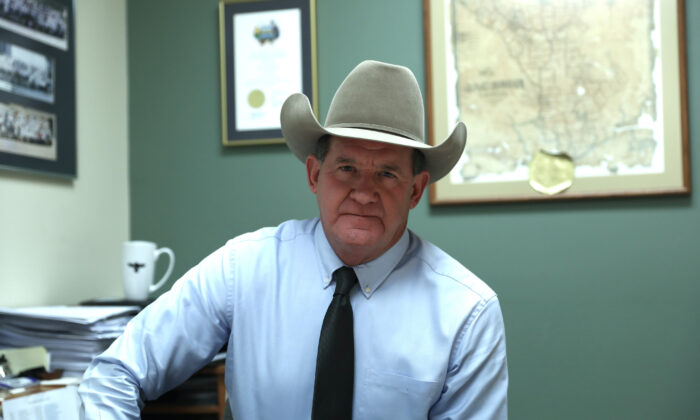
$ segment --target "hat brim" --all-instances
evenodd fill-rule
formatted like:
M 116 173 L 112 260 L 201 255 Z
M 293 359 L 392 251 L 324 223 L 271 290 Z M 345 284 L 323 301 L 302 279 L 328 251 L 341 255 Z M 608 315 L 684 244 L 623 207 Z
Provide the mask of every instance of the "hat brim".
M 280 117 L 282 133 L 288 146 L 292 152 L 301 162 L 305 162 L 307 157 L 313 153 L 318 139 L 324 135 L 329 135 L 373 141 L 418 149 L 425 157 L 426 169 L 430 176 L 430 183 L 435 182 L 450 172 L 462 155 L 466 142 L 467 131 L 464 123 L 459 122 L 445 141 L 436 146 L 431 146 L 421 142 L 383 131 L 379 131 L 365 128 L 339 127 L 324 127 L 319 123 L 314 114 L 309 99 L 303 94 L 297 93 L 290 96 L 283 105 Z

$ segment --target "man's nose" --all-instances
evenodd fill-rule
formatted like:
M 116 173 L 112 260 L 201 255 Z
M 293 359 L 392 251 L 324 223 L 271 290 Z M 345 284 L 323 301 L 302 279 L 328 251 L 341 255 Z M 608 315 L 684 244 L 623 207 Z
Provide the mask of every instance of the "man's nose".
M 362 174 L 356 178 L 356 179 L 351 192 L 351 198 L 361 204 L 368 204 L 376 201 L 378 197 L 375 181 L 371 174 Z

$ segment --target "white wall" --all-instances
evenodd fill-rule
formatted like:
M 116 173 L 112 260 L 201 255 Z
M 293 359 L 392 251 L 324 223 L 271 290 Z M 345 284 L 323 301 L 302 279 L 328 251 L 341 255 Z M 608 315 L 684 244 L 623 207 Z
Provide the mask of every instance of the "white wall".
M 89 298 L 122 295 L 120 268 L 121 244 L 129 235 L 126 19 L 126 0 L 75 0 L 77 138 L 77 179 L 68 181 L 39 176 L 0 171 L 0 306 L 27 306 L 57 304 L 73 304 Z

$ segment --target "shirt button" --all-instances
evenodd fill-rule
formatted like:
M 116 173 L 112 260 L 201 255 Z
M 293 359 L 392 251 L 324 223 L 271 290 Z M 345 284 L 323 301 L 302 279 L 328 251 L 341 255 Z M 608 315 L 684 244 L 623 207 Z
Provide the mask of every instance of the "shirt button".
M 326 277 L 325 279 L 324 277 L 324 283 L 327 284 L 330 282 L 330 278 Z
M 368 286 L 366 286 L 364 290 L 366 292 L 364 293 L 369 293 L 371 292 L 371 288 Z

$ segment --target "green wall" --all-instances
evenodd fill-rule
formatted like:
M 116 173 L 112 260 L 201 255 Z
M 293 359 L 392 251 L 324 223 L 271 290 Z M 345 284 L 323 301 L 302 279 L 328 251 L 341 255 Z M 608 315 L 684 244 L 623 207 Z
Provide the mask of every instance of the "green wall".
M 700 205 L 696 194 L 691 197 L 663 197 L 444 207 L 430 207 L 426 197 L 412 213 L 409 225 L 422 236 L 441 246 L 488 282 L 499 293 L 506 322 L 511 383 L 509 398 L 512 419 L 691 419 L 700 416 L 698 397 L 700 370 Z M 229 238 L 264 225 L 274 225 L 288 218 L 304 218 L 317 215 L 314 198 L 306 187 L 303 167 L 283 145 L 225 148 L 220 145 L 220 122 L 218 0 L 129 0 L 128 9 L 131 226 L 132 239 L 148 239 L 173 248 L 177 256 L 175 275 L 180 275 Z M 363 59 L 372 58 L 409 66 L 424 87 L 422 8 L 420 0 L 317 0 L 320 108 L 322 119 L 336 87 L 352 67 Z M 690 139 L 696 144 L 700 120 L 700 27 L 691 23 L 700 21 L 700 2 L 686 2 Z M 700 186 L 700 147 L 692 147 L 693 183 Z

